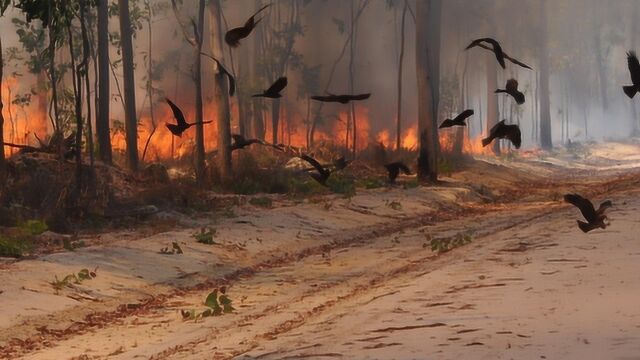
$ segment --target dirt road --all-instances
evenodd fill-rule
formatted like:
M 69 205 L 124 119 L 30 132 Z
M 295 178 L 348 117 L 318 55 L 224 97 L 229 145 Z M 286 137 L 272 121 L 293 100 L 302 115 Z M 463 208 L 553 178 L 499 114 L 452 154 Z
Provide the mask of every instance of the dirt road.
M 319 203 L 300 204 L 269 210 L 238 208 L 234 217 L 216 221 L 216 245 L 197 244 L 191 237 L 195 228 L 165 232 L 132 241 L 134 235 L 112 234 L 102 245 L 1 265 L 0 355 L 9 358 L 41 359 L 146 358 L 205 359 L 216 358 L 265 359 L 299 358 L 396 359 L 452 358 L 496 359 L 554 358 L 633 359 L 640 355 L 640 278 L 637 271 L 639 261 L 640 199 L 635 183 L 614 189 L 612 227 L 585 235 L 576 228 L 577 210 L 556 201 L 529 201 L 504 204 L 484 203 L 470 190 L 458 187 L 444 187 L 371 191 L 351 199 L 331 198 Z M 204 309 L 203 301 L 212 289 L 225 282 L 236 313 L 183 322 L 180 310 Z M 53 276 L 99 266 L 97 278 L 55 292 L 49 283 Z M 471 243 L 439 255 L 430 249 L 430 239 L 451 239 L 470 233 Z M 184 255 L 162 255 L 158 250 L 176 241 L 183 245 Z

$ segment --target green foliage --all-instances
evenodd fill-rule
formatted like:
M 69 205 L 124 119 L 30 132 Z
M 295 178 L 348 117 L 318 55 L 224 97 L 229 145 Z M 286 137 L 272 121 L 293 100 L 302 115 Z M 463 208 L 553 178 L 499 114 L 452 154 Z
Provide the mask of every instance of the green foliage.
M 357 181 L 357 186 L 359 187 L 363 187 L 366 189 L 373 189 L 385 187 L 387 185 L 386 181 L 379 177 L 367 177 L 367 178 Z
M 214 236 L 216 235 L 216 229 L 213 229 L 205 230 L 205 228 L 202 228 L 199 233 L 197 233 L 193 234 L 194 239 L 196 239 L 198 243 L 200 243 L 210 245 L 217 244 L 214 240 Z
M 28 220 L 18 224 L 18 228 L 20 232 L 26 235 L 30 235 L 32 236 L 39 235 L 43 233 L 48 230 L 47 224 L 40 220 Z
M 327 185 L 332 192 L 335 193 L 344 195 L 346 197 L 351 197 L 356 194 L 356 190 L 355 181 L 353 177 L 344 175 L 340 173 L 334 173 L 327 181 Z
M 207 317 L 214 316 L 219 316 L 231 313 L 236 310 L 232 305 L 232 301 L 226 294 L 226 287 L 221 287 L 223 288 L 213 290 L 205 299 L 204 304 L 207 308 L 203 311 L 199 312 L 194 309 L 186 310 L 181 310 L 181 314 L 184 320 L 196 320 Z
M 455 237 L 451 238 L 445 238 L 439 239 L 428 237 L 427 239 L 430 243 L 431 249 L 435 252 L 442 253 L 447 252 L 453 249 L 464 245 L 472 241 L 472 237 L 470 234 L 466 234 L 458 233 Z
M 77 274 L 72 274 L 66 275 L 61 281 L 56 274 L 54 281 L 50 282 L 50 283 L 56 292 L 56 294 L 61 290 L 71 284 L 80 284 L 86 280 L 90 280 L 96 277 L 97 268 L 91 271 L 85 268 L 80 270 Z
M 29 251 L 32 247 L 31 243 L 27 239 L 23 237 L 17 237 L 4 235 L 0 234 L 0 257 L 11 257 L 18 258 L 22 256 L 25 252 Z
M 261 197 L 254 197 L 249 200 L 250 204 L 255 206 L 267 208 L 271 208 L 273 203 L 273 201 L 268 197 L 265 196 Z
M 438 173 L 441 174 L 448 176 L 451 176 L 455 169 L 454 163 L 448 157 L 440 156 L 438 159 Z
M 85 247 L 86 246 L 85 242 L 81 240 L 76 240 L 76 241 L 68 239 L 69 238 L 64 238 L 63 241 L 63 248 L 69 251 L 76 251 L 74 250 L 78 248 Z
M 160 252 L 162 254 L 166 255 L 183 254 L 183 251 L 180 246 L 177 242 L 172 242 L 172 248 L 170 249 L 167 247 L 161 249 Z

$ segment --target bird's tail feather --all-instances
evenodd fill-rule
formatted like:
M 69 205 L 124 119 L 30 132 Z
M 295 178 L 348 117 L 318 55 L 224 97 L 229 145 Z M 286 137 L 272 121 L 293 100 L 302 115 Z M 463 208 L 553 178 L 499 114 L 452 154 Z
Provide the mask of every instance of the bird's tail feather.
M 633 98 L 634 96 L 638 91 L 636 87 L 632 85 L 628 85 L 630 86 L 623 86 L 623 90 L 625 93 L 629 98 Z
M 586 233 L 598 227 L 599 226 L 591 224 L 578 220 L 577 221 L 578 225 L 581 230 L 585 233 Z
M 490 144 L 493 139 L 494 138 L 488 137 L 483 139 L 482 138 L 482 143 L 483 147 L 488 146 L 486 145 Z

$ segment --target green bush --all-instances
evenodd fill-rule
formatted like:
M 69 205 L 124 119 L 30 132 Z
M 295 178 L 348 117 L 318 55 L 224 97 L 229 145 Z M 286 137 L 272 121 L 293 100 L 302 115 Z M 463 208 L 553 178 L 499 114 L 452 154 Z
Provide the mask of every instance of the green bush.
M 0 235 L 0 257 L 12 257 L 17 258 L 22 256 L 27 251 L 31 250 L 32 246 L 31 242 L 25 237 L 21 236 L 16 237 L 14 236 Z
M 43 233 L 48 230 L 47 224 L 40 220 L 28 220 L 18 224 L 18 228 L 23 234 L 32 236 L 39 235 Z

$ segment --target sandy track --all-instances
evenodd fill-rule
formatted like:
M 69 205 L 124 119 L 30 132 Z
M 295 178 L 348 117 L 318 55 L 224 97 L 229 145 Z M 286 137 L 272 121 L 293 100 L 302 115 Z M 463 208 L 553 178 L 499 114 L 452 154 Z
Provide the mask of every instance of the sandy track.
M 530 281 L 523 276 L 509 273 L 529 264 L 532 254 L 561 249 L 564 245 L 581 246 L 584 238 L 574 227 L 575 212 L 566 207 L 541 203 L 479 206 L 473 194 L 461 188 L 433 188 L 369 192 L 349 200 L 333 198 L 321 203 L 265 211 L 238 213 L 238 217 L 216 222 L 220 247 L 197 244 L 190 237 L 192 230 L 164 233 L 140 240 L 109 243 L 109 248 L 97 247 L 7 265 L 1 271 L 6 306 L 0 315 L 4 320 L 0 335 L 3 356 L 39 359 L 64 358 L 252 358 L 315 357 L 410 358 L 416 354 L 437 354 L 445 348 L 466 350 L 470 347 L 498 351 L 502 345 L 489 340 L 516 330 L 496 330 L 486 324 L 464 336 L 447 336 L 447 342 L 437 337 L 459 331 L 467 322 L 491 315 L 492 301 Z M 238 313 L 196 322 L 181 320 L 179 309 L 203 308 L 202 303 L 211 288 L 222 281 L 231 284 L 229 292 Z M 62 274 L 100 263 L 99 277 L 56 296 L 46 282 L 55 274 Z M 475 232 L 473 243 L 438 257 L 425 247 L 425 233 L 440 238 L 470 231 Z M 183 243 L 184 256 L 159 255 L 155 250 L 173 240 Z M 530 279 L 537 284 L 565 274 L 540 268 L 539 278 Z M 527 286 L 523 296 L 511 298 L 507 305 L 517 308 L 518 301 L 530 299 L 536 287 Z M 494 330 L 499 333 L 464 343 L 471 334 L 486 335 Z M 570 240 L 560 239 L 548 230 L 558 228 Z M 616 234 L 615 229 L 587 239 Z M 529 339 L 530 334 L 516 333 L 518 339 Z M 426 335 L 435 336 L 433 343 L 425 343 Z M 527 316 L 544 309 L 531 307 Z M 412 332 L 418 341 L 404 339 Z M 454 321 L 468 312 L 471 318 Z M 389 205 L 395 202 L 402 204 L 401 210 Z M 472 298 L 459 303 L 459 299 L 467 294 Z M 502 318 L 494 314 L 493 324 Z M 598 269 L 606 274 L 613 269 Z M 493 294 L 488 299 L 478 295 Z

